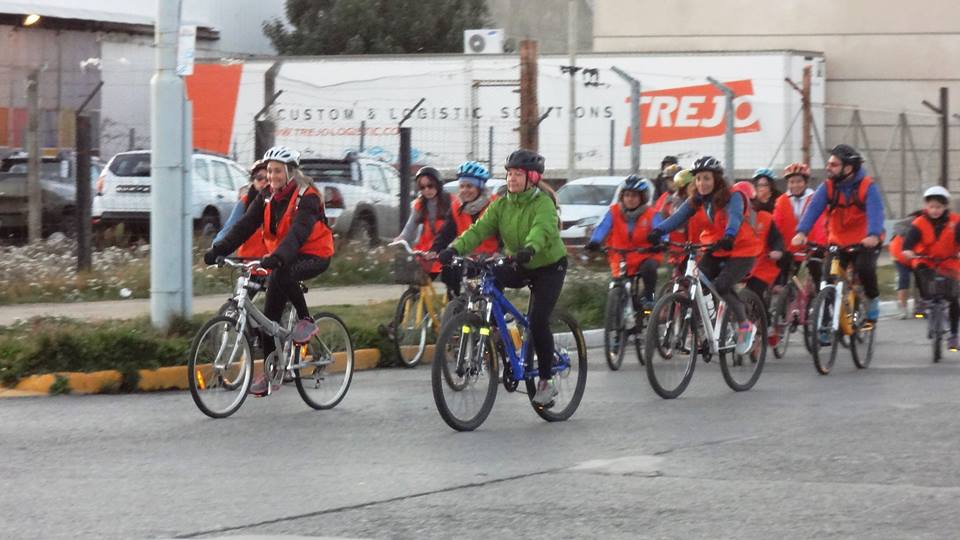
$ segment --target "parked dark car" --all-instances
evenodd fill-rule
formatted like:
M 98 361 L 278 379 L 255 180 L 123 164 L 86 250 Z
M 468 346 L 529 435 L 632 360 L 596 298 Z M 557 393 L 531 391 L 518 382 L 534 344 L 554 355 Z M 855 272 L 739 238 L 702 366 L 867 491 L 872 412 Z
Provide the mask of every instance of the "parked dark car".
M 59 231 L 71 236 L 76 232 L 76 166 L 72 156 L 64 155 L 59 157 L 42 157 L 41 162 L 40 179 L 42 194 L 42 227 L 44 236 Z M 16 236 L 25 236 L 27 229 L 28 202 L 27 197 L 27 180 L 29 160 L 25 153 L 17 153 L 0 160 L 0 229 L 6 234 Z M 96 158 L 91 161 L 91 189 L 103 167 L 102 162 Z

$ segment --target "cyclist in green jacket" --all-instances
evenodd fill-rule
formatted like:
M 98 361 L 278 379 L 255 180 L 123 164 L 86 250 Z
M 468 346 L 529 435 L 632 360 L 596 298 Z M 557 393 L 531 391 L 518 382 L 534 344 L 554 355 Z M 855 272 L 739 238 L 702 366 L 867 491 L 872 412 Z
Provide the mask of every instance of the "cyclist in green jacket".
M 544 408 L 551 406 L 557 393 L 551 374 L 554 345 L 553 336 L 549 326 L 550 316 L 559 298 L 567 268 L 566 249 L 559 235 L 558 209 L 552 189 L 540 182 L 544 169 L 544 158 L 531 150 L 519 149 L 511 154 L 506 162 L 508 193 L 492 202 L 481 218 L 477 221 L 446 249 L 439 253 L 439 260 L 448 265 L 455 255 L 469 253 L 485 239 L 495 234 L 501 238 L 505 253 L 515 258 L 517 266 L 503 265 L 494 272 L 500 287 L 523 288 L 528 282 L 531 287 L 531 302 L 528 316 L 533 347 L 537 354 L 540 379 L 532 402 Z

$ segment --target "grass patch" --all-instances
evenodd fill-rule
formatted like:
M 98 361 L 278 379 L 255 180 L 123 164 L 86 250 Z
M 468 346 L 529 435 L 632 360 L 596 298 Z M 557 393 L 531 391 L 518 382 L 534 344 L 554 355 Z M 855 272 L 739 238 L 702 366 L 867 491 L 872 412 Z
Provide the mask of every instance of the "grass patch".
M 69 384 L 69 379 L 63 375 L 57 374 L 54 381 L 50 386 L 48 391 L 50 395 L 68 395 L 71 391 Z

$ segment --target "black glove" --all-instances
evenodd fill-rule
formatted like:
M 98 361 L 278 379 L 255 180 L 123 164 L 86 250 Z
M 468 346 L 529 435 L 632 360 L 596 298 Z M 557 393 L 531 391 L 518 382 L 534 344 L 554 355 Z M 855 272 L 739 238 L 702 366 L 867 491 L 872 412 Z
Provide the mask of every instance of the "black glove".
M 648 242 L 653 246 L 657 246 L 662 242 L 662 238 L 664 234 L 661 230 L 654 228 L 648 233 L 647 238 Z
M 600 251 L 602 247 L 600 243 L 595 241 L 589 241 L 584 247 L 585 250 L 591 252 L 596 252 Z
M 265 269 L 272 270 L 277 268 L 281 266 L 281 262 L 280 258 L 274 255 L 269 255 L 262 258 L 260 262 L 260 266 Z
M 449 247 L 444 249 L 439 252 L 437 257 L 440 262 L 444 265 L 448 265 L 452 262 L 454 257 L 458 255 L 458 252 L 454 249 Z
M 203 260 L 205 264 L 210 265 L 216 264 L 218 259 L 220 255 L 215 249 L 211 249 L 206 251 L 203 256 Z
M 515 255 L 515 260 L 520 264 L 526 264 L 531 261 L 535 254 L 535 250 L 530 247 L 525 247 L 518 250 Z
M 728 251 L 733 249 L 734 243 L 734 237 L 730 235 L 726 235 L 718 241 L 717 241 L 715 245 L 716 249 L 721 250 Z

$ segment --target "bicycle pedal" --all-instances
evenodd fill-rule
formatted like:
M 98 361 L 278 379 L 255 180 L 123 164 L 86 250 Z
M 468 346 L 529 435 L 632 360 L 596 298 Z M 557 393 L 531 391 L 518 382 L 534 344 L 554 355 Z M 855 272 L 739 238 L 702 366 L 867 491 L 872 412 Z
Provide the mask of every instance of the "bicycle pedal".
M 547 410 L 551 408 L 555 405 L 555 400 L 553 400 L 548 403 L 543 405 L 535 405 L 535 407 L 539 410 Z

